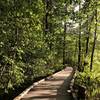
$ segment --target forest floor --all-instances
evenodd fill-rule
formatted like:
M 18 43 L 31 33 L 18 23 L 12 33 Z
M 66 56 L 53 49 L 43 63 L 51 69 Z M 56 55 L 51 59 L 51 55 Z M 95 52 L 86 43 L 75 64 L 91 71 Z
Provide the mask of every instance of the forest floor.
M 69 93 L 66 91 L 70 89 L 70 82 L 73 76 L 73 68 L 69 67 L 66 67 L 65 69 L 54 74 L 50 77 L 49 77 L 32 88 L 30 89 L 28 93 L 23 96 L 20 100 L 73 100 L 71 93 Z M 15 99 L 13 100 L 17 100 L 19 99 Z

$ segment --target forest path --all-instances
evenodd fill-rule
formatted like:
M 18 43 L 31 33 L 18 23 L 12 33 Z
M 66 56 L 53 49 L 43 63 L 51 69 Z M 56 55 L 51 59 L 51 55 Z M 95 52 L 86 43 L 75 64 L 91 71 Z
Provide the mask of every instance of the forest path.
M 27 94 L 25 95 L 20 99 L 13 99 L 16 100 L 73 100 L 72 97 L 72 95 L 66 91 L 70 89 L 69 88 L 70 82 L 72 78 L 74 73 L 73 72 L 73 68 L 69 67 L 66 67 L 65 69 L 54 74 L 50 77 L 49 77 L 43 81 L 42 81 L 29 90 Z

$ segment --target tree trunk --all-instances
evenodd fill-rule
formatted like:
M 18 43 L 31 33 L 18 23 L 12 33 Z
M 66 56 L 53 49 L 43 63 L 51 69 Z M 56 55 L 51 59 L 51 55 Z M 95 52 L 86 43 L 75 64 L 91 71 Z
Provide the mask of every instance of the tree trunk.
M 81 23 L 80 10 L 80 0 L 79 2 L 79 34 L 78 47 L 79 45 L 78 49 L 79 47 L 78 58 L 78 70 L 81 71 Z
M 49 15 L 48 10 L 49 4 L 48 0 L 45 0 L 45 6 L 46 4 L 45 12 L 46 10 L 45 15 L 45 36 L 47 34 L 48 30 L 48 17 Z
M 95 11 L 95 22 L 96 20 L 95 25 L 95 29 L 94 36 L 94 40 L 92 50 L 91 58 L 90 67 L 90 71 L 92 71 L 93 67 L 93 60 L 95 48 L 97 36 L 96 37 L 97 33 L 97 8 Z
M 78 60 L 78 70 L 81 71 L 81 22 L 79 25 L 79 47 Z
M 88 62 L 86 62 L 86 60 L 89 50 L 89 38 L 91 37 L 89 37 L 91 29 L 91 24 L 93 21 L 94 17 L 94 13 L 93 11 L 92 17 L 88 18 L 88 14 L 87 17 L 87 26 L 86 39 L 86 47 L 85 54 L 84 63 L 84 67 L 87 63 L 88 64 Z
M 66 32 L 66 23 L 64 23 L 64 27 L 63 40 L 63 65 L 65 65 L 65 44 Z
M 88 53 L 89 41 L 89 36 L 91 28 L 90 26 L 89 28 L 88 14 L 87 17 L 87 24 L 86 29 L 87 27 L 86 32 L 86 48 L 85 52 L 85 56 L 84 60 L 85 58 L 84 63 L 84 67 L 87 63 L 86 60 Z

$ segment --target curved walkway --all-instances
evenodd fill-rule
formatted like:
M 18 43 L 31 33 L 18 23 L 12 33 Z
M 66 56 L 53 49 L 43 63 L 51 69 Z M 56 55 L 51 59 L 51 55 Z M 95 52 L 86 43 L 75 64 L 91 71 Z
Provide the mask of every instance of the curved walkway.
M 70 89 L 69 88 L 70 82 L 74 73 L 73 74 L 73 69 L 70 67 L 68 67 L 63 70 L 52 75 L 53 76 L 48 77 L 44 80 L 40 82 L 29 90 L 27 94 L 26 94 L 20 99 L 15 98 L 14 100 L 73 100 L 71 94 L 66 91 Z

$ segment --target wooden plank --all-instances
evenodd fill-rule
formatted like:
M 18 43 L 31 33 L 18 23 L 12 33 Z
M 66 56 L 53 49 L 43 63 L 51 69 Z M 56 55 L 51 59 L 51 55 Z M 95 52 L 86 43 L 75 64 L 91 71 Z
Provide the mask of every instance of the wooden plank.
M 66 100 L 65 97 L 68 97 L 67 90 L 68 87 L 69 89 L 70 82 L 73 75 L 72 72 L 73 74 L 73 68 L 69 67 L 66 67 L 65 69 L 52 75 L 45 79 L 43 79 L 35 83 L 27 89 L 24 91 L 18 96 L 13 100 L 49 100 L 49 99 L 53 100 L 57 100 L 57 98 L 60 100 Z M 62 99 L 59 99 L 60 98 Z

